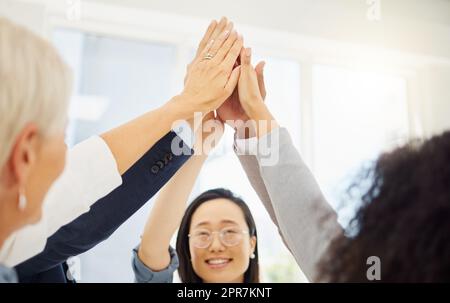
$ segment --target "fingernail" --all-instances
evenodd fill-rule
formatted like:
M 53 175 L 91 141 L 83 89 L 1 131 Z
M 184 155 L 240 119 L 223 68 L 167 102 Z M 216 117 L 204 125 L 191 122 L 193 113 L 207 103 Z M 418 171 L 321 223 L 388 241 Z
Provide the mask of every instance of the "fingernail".
M 251 48 L 247 48 L 246 50 L 246 54 L 247 56 L 251 56 Z

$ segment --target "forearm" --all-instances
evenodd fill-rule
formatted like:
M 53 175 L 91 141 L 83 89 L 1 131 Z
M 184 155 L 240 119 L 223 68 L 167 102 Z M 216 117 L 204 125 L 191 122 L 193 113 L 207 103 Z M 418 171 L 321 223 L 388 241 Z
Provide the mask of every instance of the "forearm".
M 294 146 L 286 129 L 280 129 L 269 134 L 272 137 L 269 142 L 278 142 L 273 151 L 278 153 L 279 158 L 275 165 L 263 165 L 264 157 L 258 154 L 257 158 L 260 166 L 260 170 L 267 192 L 271 199 L 272 205 L 280 231 L 289 248 L 294 255 L 300 267 L 311 282 L 317 278 L 316 266 L 325 253 L 330 241 L 335 237 L 343 232 L 337 221 L 337 215 L 325 199 L 313 175 L 303 161 L 300 155 Z M 278 152 L 275 148 L 279 148 Z
M 199 156 L 192 156 L 164 187 L 161 191 L 154 205 L 144 230 L 138 254 L 141 261 L 152 270 L 161 270 L 167 267 L 170 262 L 170 257 L 168 249 L 172 236 L 178 228 L 185 211 L 187 201 L 197 178 L 204 163 L 207 157 L 204 155 Z
M 189 118 L 194 112 L 185 105 L 190 103 L 186 101 L 184 96 L 176 96 L 160 108 L 149 112 L 133 120 L 103 134 L 101 136 L 110 149 L 116 161 L 119 173 L 123 174 L 160 139 L 171 130 L 173 123 L 178 120 L 183 120 Z

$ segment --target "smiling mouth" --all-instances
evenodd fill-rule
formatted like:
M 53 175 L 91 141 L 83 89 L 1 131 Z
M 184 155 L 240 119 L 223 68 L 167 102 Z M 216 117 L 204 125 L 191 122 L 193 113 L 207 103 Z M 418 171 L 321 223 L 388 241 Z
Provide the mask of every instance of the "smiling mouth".
M 225 267 L 233 260 L 230 258 L 213 258 L 205 261 L 205 262 L 210 268 L 217 269 Z

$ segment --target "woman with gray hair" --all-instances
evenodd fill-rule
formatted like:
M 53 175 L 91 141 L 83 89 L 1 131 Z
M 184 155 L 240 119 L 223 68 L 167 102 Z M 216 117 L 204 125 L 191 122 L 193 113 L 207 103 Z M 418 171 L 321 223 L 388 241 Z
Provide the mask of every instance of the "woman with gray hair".
M 67 122 L 67 105 L 70 94 L 71 80 L 70 72 L 53 47 L 46 41 L 4 18 L 0 18 L 0 249 L 0 282 L 17 282 L 14 271 L 7 267 L 24 260 L 14 259 L 15 252 L 33 250 L 28 257 L 42 250 L 48 236 L 89 209 L 90 205 L 113 190 L 121 184 L 121 175 L 129 168 L 170 129 L 175 121 L 190 119 L 195 112 L 208 113 L 220 106 L 231 94 L 236 87 L 240 69 L 234 66 L 244 41 L 233 29 L 225 17 L 218 23 L 212 22 L 200 44 L 199 51 L 189 67 L 184 90 L 162 106 L 100 136 L 95 136 L 77 145 L 66 154 L 64 135 Z M 61 200 L 65 202 L 54 203 Z

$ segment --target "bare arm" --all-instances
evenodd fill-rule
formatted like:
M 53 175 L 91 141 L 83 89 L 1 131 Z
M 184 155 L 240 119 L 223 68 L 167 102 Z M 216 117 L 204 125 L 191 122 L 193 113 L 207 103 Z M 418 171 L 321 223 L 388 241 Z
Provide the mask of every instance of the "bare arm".
M 190 117 L 193 112 L 184 104 L 184 101 L 188 102 L 184 97 L 180 96 L 174 98 L 160 108 L 149 112 L 131 121 L 109 131 L 101 135 L 102 138 L 106 143 L 110 149 L 116 161 L 119 172 L 122 175 L 161 138 L 170 131 L 174 122 L 178 120 L 184 120 Z
M 160 271 L 166 268 L 170 263 L 170 255 L 168 250 L 171 239 L 181 222 L 186 206 L 187 201 L 200 171 L 207 157 L 204 154 L 199 156 L 192 156 L 162 189 L 154 205 L 144 229 L 138 254 L 141 261 L 148 267 L 154 271 Z
M 170 131 L 173 123 L 177 120 L 182 120 L 190 117 L 190 110 L 183 104 L 177 104 L 176 99 L 181 97 L 175 97 L 175 98 L 156 110 L 151 111 L 131 121 L 109 131 L 101 135 L 102 139 L 106 142 L 116 161 L 119 173 L 122 175 L 161 138 Z

